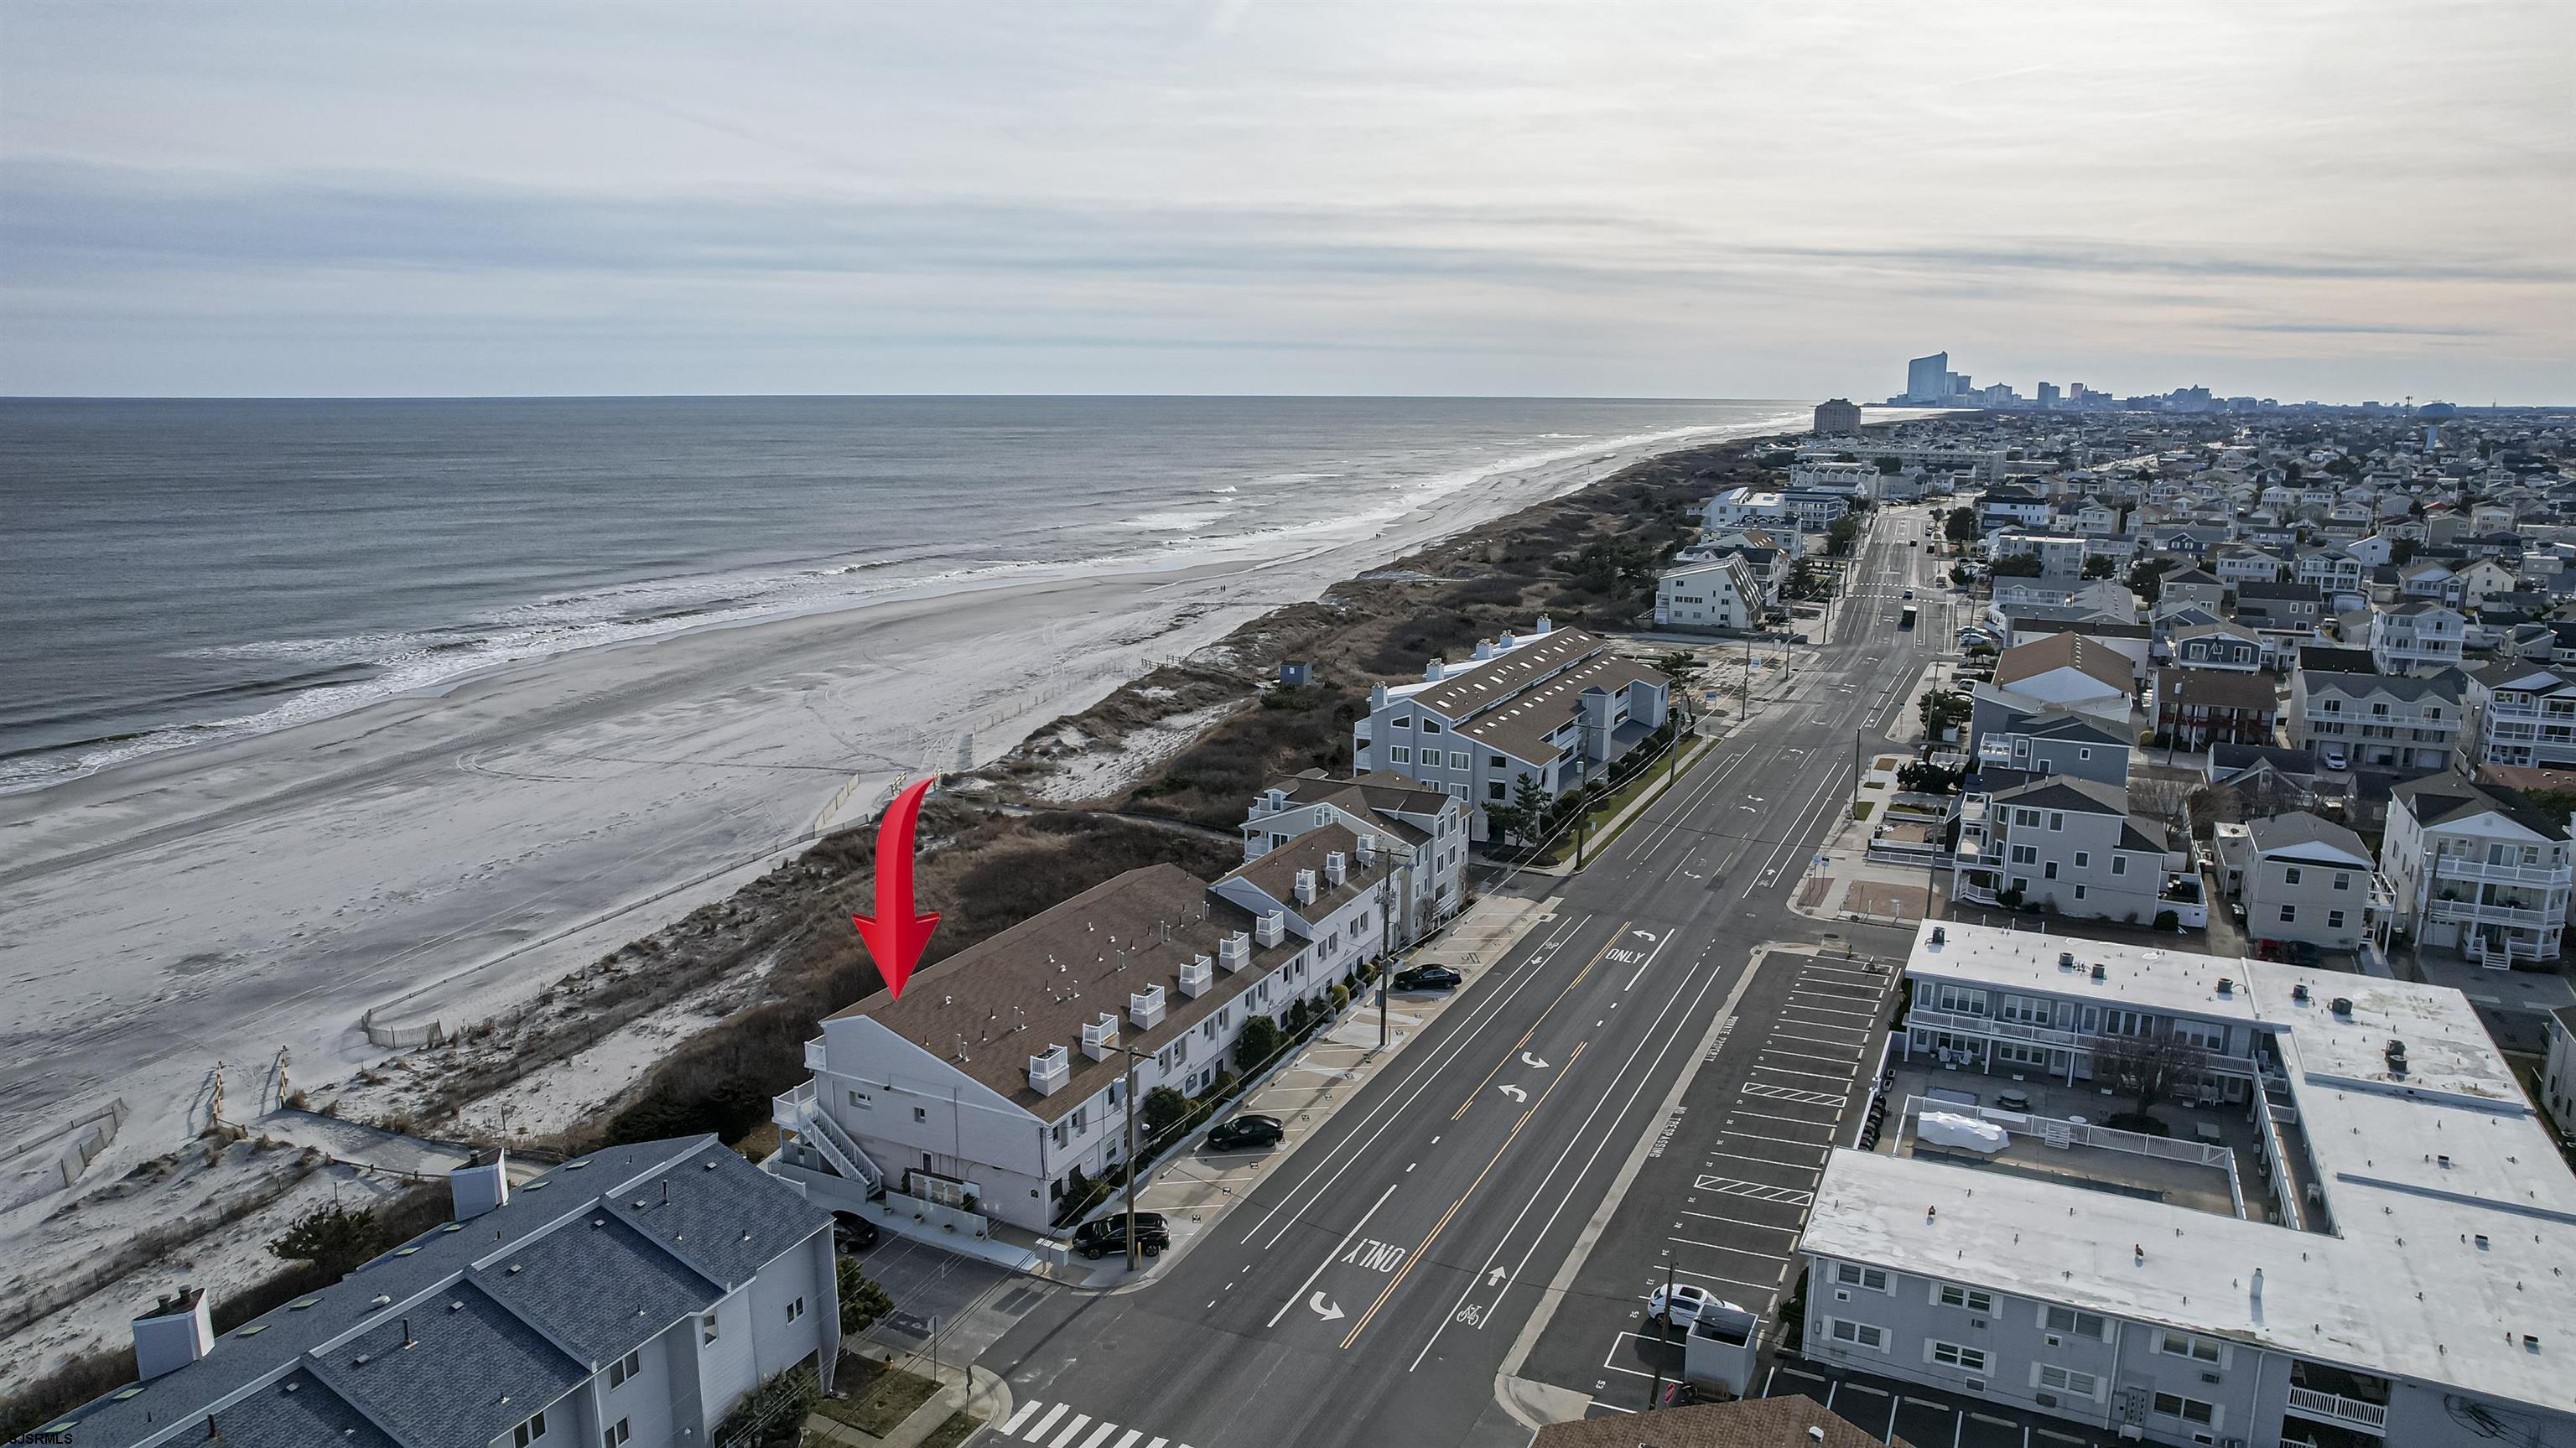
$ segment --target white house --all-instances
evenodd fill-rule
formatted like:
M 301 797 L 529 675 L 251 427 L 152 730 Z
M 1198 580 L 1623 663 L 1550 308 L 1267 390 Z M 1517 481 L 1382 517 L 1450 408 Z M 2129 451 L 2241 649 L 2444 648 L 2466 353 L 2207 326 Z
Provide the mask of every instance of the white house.
M 1747 630 L 1757 626 L 1766 603 L 1766 593 L 1749 564 L 1741 557 L 1731 556 L 1704 563 L 1686 565 L 1668 570 L 1659 577 L 1653 621 L 1658 628 Z
M 2461 665 L 2467 620 L 2459 612 L 2442 605 L 2419 600 L 2395 605 L 2372 613 L 2368 627 L 2368 646 L 2378 669 L 2387 674 L 2426 674 Z
M 2470 706 L 2477 719 L 2476 744 L 2478 761 L 2487 764 L 2530 767 L 2576 767 L 2576 671 L 2507 659 L 2488 666 L 2470 677 Z
M 2351 830 L 2301 810 L 2251 821 L 2220 836 L 2218 850 L 2227 888 L 2244 907 L 2246 934 L 2253 939 L 2305 943 L 2329 950 L 2356 951 L 2370 938 L 2376 910 L 2383 900 L 2374 862 L 2365 843 Z
M 1708 528 L 1755 526 L 1794 529 L 1798 526 L 1797 515 L 1786 497 L 1777 490 L 1738 486 L 1712 497 L 1704 507 L 1704 522 Z
M 2503 969 L 2513 962 L 2557 961 L 2569 914 L 2571 882 L 2576 882 L 2576 858 L 2570 858 L 2570 819 L 2546 813 L 2514 791 L 2477 785 L 2458 775 L 2447 774 L 2406 781 L 2393 789 L 2379 862 L 2393 893 L 2393 919 L 2409 928 L 2419 948 L 2456 951 L 2477 963 Z
M 1463 879 L 1469 833 L 1467 805 L 1450 794 L 1391 773 L 1372 773 L 1337 780 L 1316 769 L 1274 783 L 1254 799 L 1241 826 L 1246 862 L 1286 846 L 1310 829 L 1336 823 L 1355 836 L 1375 836 L 1393 861 L 1403 887 L 1394 892 L 1396 942 L 1406 945 L 1432 930 L 1464 906 Z

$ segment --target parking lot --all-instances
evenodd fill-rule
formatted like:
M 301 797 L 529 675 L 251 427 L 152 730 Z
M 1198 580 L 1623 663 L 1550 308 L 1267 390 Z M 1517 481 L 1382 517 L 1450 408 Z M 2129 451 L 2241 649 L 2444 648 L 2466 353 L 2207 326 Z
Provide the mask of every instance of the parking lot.
M 1648 1405 L 1658 1373 L 1670 1383 L 1682 1367 L 1679 1333 L 1668 1339 L 1645 1319 L 1647 1295 L 1667 1282 L 1696 1287 L 1770 1318 L 1787 1292 L 1794 1269 L 1794 1250 L 1831 1145 L 1849 1144 L 1867 1100 L 1868 1072 L 1877 1065 L 1893 975 L 1841 957 L 1777 953 L 1768 958 L 1684 1098 L 1584 1268 L 1577 1297 L 1562 1305 L 1524 1370 L 1532 1376 L 1591 1394 L 1595 1411 L 1634 1411 Z
M 950 1362 L 974 1360 L 1051 1289 L 988 1263 L 889 1232 L 859 1257 L 866 1275 L 886 1290 L 898 1312 L 912 1319 L 936 1322 L 936 1355 Z M 894 1319 L 882 1319 L 867 1330 L 866 1338 L 901 1351 L 931 1351 L 931 1340 L 903 1331 Z

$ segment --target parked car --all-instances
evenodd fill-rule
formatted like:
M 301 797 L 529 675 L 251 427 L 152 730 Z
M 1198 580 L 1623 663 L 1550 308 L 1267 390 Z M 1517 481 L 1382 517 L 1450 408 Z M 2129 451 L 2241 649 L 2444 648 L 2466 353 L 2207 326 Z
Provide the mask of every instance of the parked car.
M 1206 1144 L 1209 1149 L 1219 1151 L 1243 1150 L 1276 1144 L 1284 1139 L 1284 1126 L 1277 1118 L 1263 1115 L 1247 1114 L 1233 1117 L 1215 1126 L 1207 1135 Z
M 2321 752 L 2321 760 L 2328 769 L 2338 771 L 2345 770 L 2348 766 L 2348 756 L 2345 747 L 2340 744 L 2330 744 L 2325 746 Z
M 834 1225 L 835 1241 L 839 1251 L 845 1254 L 861 1253 L 873 1248 L 881 1239 L 881 1230 L 876 1223 L 862 1216 L 850 1213 L 836 1213 Z
M 1127 1248 L 1127 1214 L 1121 1211 L 1081 1225 L 1072 1236 L 1073 1247 L 1086 1259 L 1097 1260 L 1112 1253 L 1124 1253 Z M 1156 1256 L 1170 1245 L 1168 1223 L 1160 1213 L 1140 1212 L 1134 1214 L 1137 1243 L 1142 1254 L 1148 1257 Z
M 1668 1331 L 1675 1327 L 1688 1328 L 1703 1311 L 1713 1309 L 1744 1311 L 1734 1304 L 1715 1297 L 1702 1288 L 1690 1285 L 1677 1285 L 1669 1288 L 1658 1288 L 1649 1296 L 1647 1314 L 1658 1328 Z
M 1444 991 L 1454 989 L 1463 984 L 1463 978 L 1457 971 L 1441 966 L 1425 966 L 1399 971 L 1391 978 L 1391 988 L 1400 991 Z

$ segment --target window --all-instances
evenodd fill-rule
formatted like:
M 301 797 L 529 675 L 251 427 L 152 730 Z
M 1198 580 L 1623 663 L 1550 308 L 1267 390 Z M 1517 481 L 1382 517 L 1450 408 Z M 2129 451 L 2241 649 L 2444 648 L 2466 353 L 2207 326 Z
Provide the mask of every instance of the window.
M 1982 1314 L 1992 1312 L 1993 1299 L 1990 1293 L 1950 1284 L 1941 1284 L 1937 1290 L 1936 1300 L 1940 1305 L 1959 1308 Z
M 629 1441 L 631 1434 L 628 1419 L 622 1417 L 613 1424 L 603 1430 L 603 1448 L 620 1448 Z
M 2058 862 L 2052 860 L 2045 863 L 2043 870 L 2043 880 L 2053 880 L 2058 878 L 2059 869 Z
M 1061 1148 L 1067 1145 L 1067 1125 L 1064 1120 L 1060 1119 L 1053 1124 L 1051 1134 L 1054 1147 Z
M 801 1296 L 792 1300 L 785 1308 L 785 1321 L 791 1324 L 800 1320 L 805 1313 L 805 1299 Z
M 2334 910 L 2329 912 L 2327 924 L 2330 929 L 2343 929 L 2346 911 Z
M 2076 851 L 2073 857 L 2073 866 L 2078 869 L 2084 869 L 2089 867 L 2089 851 Z
M 916 1106 L 913 1109 L 913 1118 L 916 1123 L 925 1123 L 927 1119 L 926 1107 Z
M 1508 767 L 1506 758 L 1498 754 L 1488 754 L 1488 767 L 1500 769 Z
M 1828 1319 L 1829 1335 L 1833 1340 L 1885 1352 L 1886 1340 L 1884 1329 L 1878 1326 L 1841 1319 Z
M 2214 1364 L 2220 1363 L 2222 1359 L 2221 1345 L 2218 1341 L 2172 1330 L 2165 1330 L 2160 1333 L 2159 1350 L 2162 1354 L 2193 1359 L 2197 1361 Z
M 2111 873 L 2115 876 L 2125 875 L 2127 863 L 2126 856 L 2115 854 L 2112 863 Z
M 2062 812 L 2051 811 L 2048 816 L 2047 829 L 2052 832 L 2062 831 L 2064 823 L 2064 816 Z
M 1836 1282 L 1848 1286 L 1859 1286 L 1871 1291 L 1886 1292 L 1890 1290 L 1888 1273 L 1883 1269 L 1863 1267 L 1856 1264 L 1842 1263 L 1836 1266 Z
M 2339 891 L 2349 890 L 2351 877 L 2350 872 L 2339 872 L 2334 873 L 2332 880 L 2332 889 Z
M 1491 781 L 1488 786 L 1488 800 L 1501 801 L 1507 798 L 1506 785 L 1500 781 Z
M 1436 719 L 1426 716 L 1421 721 L 1421 731 L 1426 734 L 1435 734 L 1441 732 L 1441 724 Z
M 1389 758 L 1392 763 L 1402 764 L 1411 762 L 1411 752 L 1408 746 L 1389 746 Z
M 2073 898 L 2079 901 L 2087 899 L 2088 887 L 2082 884 L 2078 884 L 2073 887 Z
M 1957 1368 L 1970 1373 L 1983 1374 L 1987 1366 L 1987 1354 L 1981 1349 L 1935 1340 L 1927 1343 L 1928 1361 L 1939 1365 Z
M 2296 920 L 2296 906 L 2285 904 L 2279 908 L 2279 920 L 2283 923 L 2290 923 Z
M 2215 1426 L 2216 1411 L 2212 1404 L 2174 1394 L 2159 1392 L 2153 1395 L 2154 1411 L 2160 1415 L 2178 1418 L 2186 1422 L 2208 1426 Z
M 2047 1331 L 2073 1334 L 2107 1342 L 2107 1320 L 2099 1314 L 2055 1306 L 2049 1306 L 2043 1309 L 2042 1324 Z
M 2036 846 L 2015 845 L 2010 847 L 2010 862 L 2016 864 L 2030 864 L 2037 863 Z
M 1459 751 L 1451 751 L 1448 756 L 1450 767 L 1458 769 L 1465 769 L 1470 767 L 1470 753 Z
M 2294 886 L 2300 884 L 2302 879 L 2302 870 L 2298 867 L 2292 866 L 2285 869 L 2285 884 Z
M 640 1373 L 640 1352 L 630 1352 L 620 1360 L 611 1364 L 609 1371 L 609 1387 L 616 1388 Z
M 1394 728 L 1410 730 L 1411 726 L 1411 716 L 1398 716 L 1391 721 Z
M 716 1343 L 719 1338 L 718 1316 L 714 1312 L 701 1316 L 700 1324 L 702 1335 L 702 1345 Z
M 547 1427 L 545 1414 L 541 1411 L 514 1427 L 512 1434 L 513 1448 L 526 1448 L 544 1438 Z

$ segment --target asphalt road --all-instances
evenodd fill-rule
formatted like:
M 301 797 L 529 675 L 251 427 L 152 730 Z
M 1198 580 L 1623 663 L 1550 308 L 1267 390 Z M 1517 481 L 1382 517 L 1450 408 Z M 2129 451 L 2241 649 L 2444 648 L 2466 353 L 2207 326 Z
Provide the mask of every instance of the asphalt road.
M 1798 686 L 1724 739 L 1577 877 L 1554 885 L 1563 905 L 1514 950 L 1470 981 L 1468 994 L 1180 1259 L 1140 1287 L 1105 1295 L 1058 1292 L 1034 1306 L 980 1361 L 1007 1378 L 1020 1407 L 1005 1439 L 1057 1448 L 1105 1448 L 1163 1440 L 1196 1448 L 1527 1443 L 1528 1435 L 1497 1403 L 1496 1379 L 1535 1318 L 1624 1316 L 1641 1301 L 1643 1273 L 1620 1249 L 1614 1210 L 1604 1265 L 1568 1268 L 1638 1146 L 1666 1123 L 1669 1097 L 1727 1034 L 1768 1034 L 1791 998 L 1747 966 L 1763 942 L 1843 942 L 1785 907 L 1811 853 L 1851 796 L 1854 762 L 1912 702 L 1913 681 L 1954 627 L 1944 608 L 1930 608 L 1913 634 L 1895 627 L 1905 585 L 1933 604 L 1929 557 L 1904 545 L 1932 515 L 1921 508 L 1886 510 L 1867 536 L 1825 641 L 1801 657 Z

